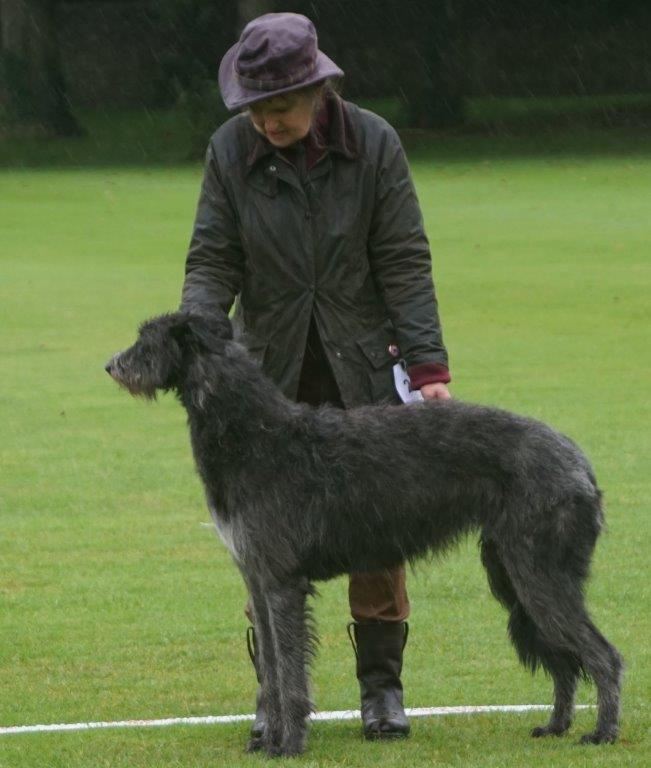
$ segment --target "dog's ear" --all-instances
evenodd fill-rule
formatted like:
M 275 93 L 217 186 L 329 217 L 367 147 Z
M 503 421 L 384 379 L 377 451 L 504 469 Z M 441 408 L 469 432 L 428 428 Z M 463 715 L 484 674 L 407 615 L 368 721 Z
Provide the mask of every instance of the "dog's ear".
M 175 317 L 175 321 L 170 330 L 173 338 L 178 342 L 181 347 L 194 349 L 195 351 L 221 354 L 224 350 L 226 342 L 233 338 L 232 326 L 228 318 L 224 313 L 202 314 L 179 312 Z

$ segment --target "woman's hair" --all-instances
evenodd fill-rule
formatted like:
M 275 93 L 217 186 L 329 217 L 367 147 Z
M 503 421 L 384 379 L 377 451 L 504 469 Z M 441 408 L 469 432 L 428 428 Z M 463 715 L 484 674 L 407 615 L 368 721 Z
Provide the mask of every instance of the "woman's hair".
M 326 148 L 323 142 L 323 136 L 318 132 L 317 117 L 324 104 L 326 99 L 329 95 L 338 94 L 340 90 L 340 79 L 329 78 L 316 84 L 308 86 L 303 89 L 299 89 L 297 93 L 302 92 L 309 96 L 314 96 L 312 118 L 310 126 L 309 135 L 314 145 L 320 149 Z
M 339 79 L 327 78 L 325 80 L 298 90 L 297 92 L 304 92 L 309 95 L 314 94 L 320 94 L 316 105 L 317 112 L 321 105 L 328 94 L 339 93 L 340 83 Z
M 335 93 L 333 78 L 329 78 L 313 86 L 308 86 L 307 90 L 312 91 L 315 97 L 312 114 L 309 132 L 309 136 L 314 145 L 321 150 L 325 148 L 322 137 L 318 129 L 317 117 L 325 102 L 326 98 L 330 95 Z

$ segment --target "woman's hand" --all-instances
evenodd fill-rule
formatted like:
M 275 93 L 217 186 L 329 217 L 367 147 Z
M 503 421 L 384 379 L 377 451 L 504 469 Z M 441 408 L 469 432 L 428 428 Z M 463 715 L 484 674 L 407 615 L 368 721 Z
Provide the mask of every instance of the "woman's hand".
M 443 400 L 451 399 L 451 395 L 445 383 L 432 383 L 423 385 L 420 390 L 424 400 L 442 399 Z

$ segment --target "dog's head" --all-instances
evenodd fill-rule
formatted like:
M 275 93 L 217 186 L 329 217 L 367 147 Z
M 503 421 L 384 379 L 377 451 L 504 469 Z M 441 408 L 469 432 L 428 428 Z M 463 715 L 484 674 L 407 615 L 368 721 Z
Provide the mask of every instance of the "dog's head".
M 138 338 L 134 345 L 114 356 L 104 368 L 115 381 L 134 395 L 141 395 L 151 399 L 155 398 L 157 389 L 169 390 L 178 386 L 184 372 L 190 364 L 190 358 L 199 354 L 223 354 L 227 340 L 233 339 L 231 324 L 225 315 L 201 315 L 184 312 L 176 312 L 155 318 L 144 323 L 140 328 Z

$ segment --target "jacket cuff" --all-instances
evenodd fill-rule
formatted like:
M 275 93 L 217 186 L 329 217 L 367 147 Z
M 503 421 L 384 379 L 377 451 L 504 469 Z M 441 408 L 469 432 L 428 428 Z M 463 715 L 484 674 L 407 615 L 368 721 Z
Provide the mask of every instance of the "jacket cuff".
M 426 384 L 437 383 L 443 383 L 448 384 L 451 380 L 451 376 L 448 369 L 445 365 L 438 363 L 420 363 L 408 367 L 407 372 L 411 381 L 411 390 L 417 390 Z

